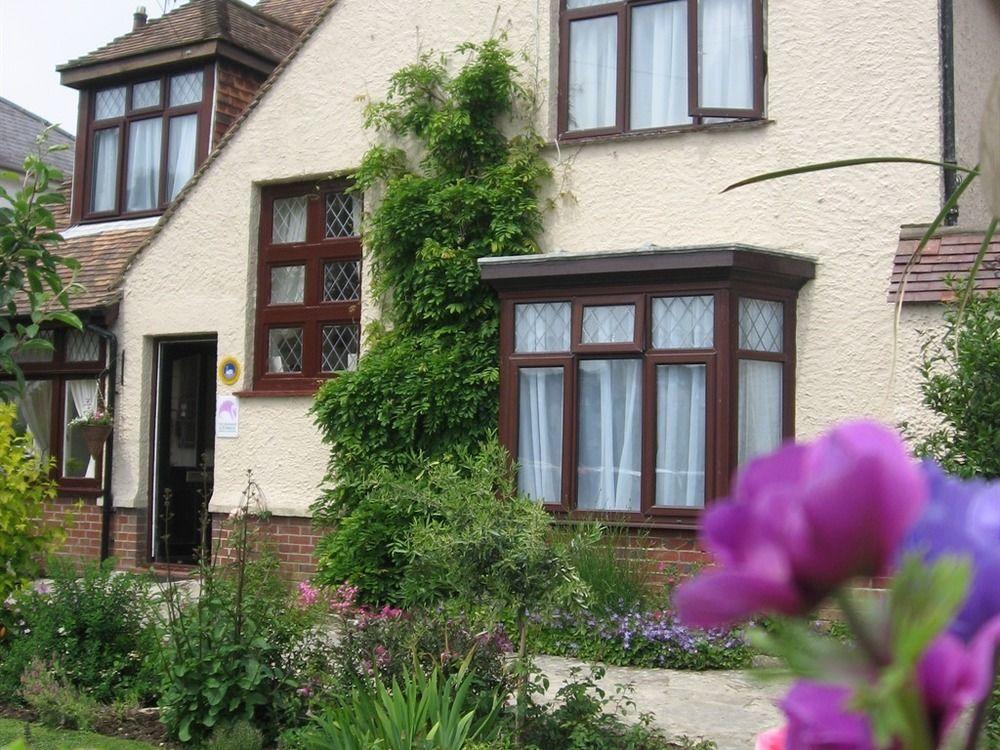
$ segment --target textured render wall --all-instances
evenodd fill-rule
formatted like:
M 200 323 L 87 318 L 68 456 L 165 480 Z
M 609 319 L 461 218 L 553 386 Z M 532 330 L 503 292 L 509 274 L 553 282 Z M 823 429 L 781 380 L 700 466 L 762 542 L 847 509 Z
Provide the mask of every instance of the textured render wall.
M 979 133 L 986 96 L 995 77 L 1000 76 L 1000 0 L 954 0 L 955 40 L 956 145 L 959 163 L 972 166 L 979 161 Z M 959 225 L 982 230 L 988 225 L 990 218 L 980 186 L 974 183 L 960 203 Z
M 542 243 L 546 251 L 616 250 L 645 244 L 678 245 L 739 241 L 810 255 L 820 260 L 816 281 L 804 290 L 799 307 L 798 432 L 806 436 L 843 417 L 868 413 L 893 421 L 910 413 L 903 386 L 887 399 L 892 309 L 885 299 L 891 261 L 901 223 L 930 220 L 938 208 L 940 175 L 933 168 L 871 168 L 800 178 L 718 195 L 727 183 L 759 172 L 817 160 L 891 152 L 936 156 L 940 146 L 938 69 L 935 55 L 906 55 L 900 51 L 936 49 L 936 8 L 923 2 L 901 15 L 894 0 L 853 0 L 835 3 L 771 0 L 768 13 L 770 124 L 755 128 L 549 148 L 558 184 L 576 200 L 559 200 L 546 217 Z M 492 0 L 384 2 L 341 0 L 128 275 L 118 333 L 128 356 L 126 386 L 119 402 L 115 501 L 142 505 L 146 498 L 152 336 L 217 332 L 220 354 L 234 354 L 250 369 L 258 184 L 348 172 L 357 165 L 371 138 L 361 127 L 363 99 L 382 97 L 390 74 L 428 49 L 445 49 L 507 29 L 510 45 L 530 56 L 524 70 L 546 98 L 553 91 L 553 0 Z M 322 479 L 327 453 L 308 414 L 309 398 L 255 398 L 242 400 L 238 440 L 217 439 L 214 510 L 225 512 L 238 502 L 245 467 L 252 467 L 275 515 L 304 514 Z M 540 109 L 540 127 L 550 138 L 555 136 L 551 97 Z M 249 387 L 247 376 L 232 391 Z

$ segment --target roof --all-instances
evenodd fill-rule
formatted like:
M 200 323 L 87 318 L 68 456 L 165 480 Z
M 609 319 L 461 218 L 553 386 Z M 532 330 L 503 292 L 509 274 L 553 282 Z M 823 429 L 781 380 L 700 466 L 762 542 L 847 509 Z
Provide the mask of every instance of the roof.
M 959 230 L 944 230 L 930 240 L 919 258 L 913 266 L 907 279 L 904 297 L 904 302 L 942 302 L 954 299 L 955 293 L 948 287 L 947 280 L 950 276 L 967 276 L 984 240 L 984 233 Z M 922 227 L 914 228 L 907 227 L 903 230 L 894 260 L 888 300 L 896 301 L 903 271 L 917 247 L 924 231 Z M 978 272 L 976 287 L 980 291 L 1000 289 L 1000 236 L 994 236 Z
M 51 126 L 50 122 L 0 96 L 0 169 L 12 170 L 21 172 L 25 156 L 36 149 L 36 137 L 44 129 Z M 72 176 L 73 169 L 74 153 L 72 147 L 75 142 L 74 136 L 59 128 L 55 128 L 49 133 L 49 145 L 69 145 L 69 149 L 48 154 L 47 160 L 63 172 L 64 176 Z
M 300 31 L 305 31 L 327 5 L 328 0 L 260 0 L 255 7 L 260 12 L 278 19 Z
M 67 71 L 153 52 L 214 40 L 220 40 L 275 63 L 283 59 L 293 47 L 302 29 L 301 24 L 318 0 L 271 0 L 269 7 L 275 6 L 270 14 L 236 0 L 190 0 L 186 4 L 123 35 L 94 51 L 56 67 L 60 71 Z M 290 20 L 286 21 L 277 13 L 287 14 Z

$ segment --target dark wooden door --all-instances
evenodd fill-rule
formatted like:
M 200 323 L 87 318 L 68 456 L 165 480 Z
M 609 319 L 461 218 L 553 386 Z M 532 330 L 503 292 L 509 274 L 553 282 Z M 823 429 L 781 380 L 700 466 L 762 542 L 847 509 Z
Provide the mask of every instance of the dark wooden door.
M 216 345 L 215 341 L 161 342 L 159 351 L 157 401 L 156 478 L 154 559 L 159 562 L 195 563 L 205 533 L 205 543 L 209 545 L 211 538 L 210 520 L 206 511 L 213 487 L 215 411 L 216 384 L 215 379 Z

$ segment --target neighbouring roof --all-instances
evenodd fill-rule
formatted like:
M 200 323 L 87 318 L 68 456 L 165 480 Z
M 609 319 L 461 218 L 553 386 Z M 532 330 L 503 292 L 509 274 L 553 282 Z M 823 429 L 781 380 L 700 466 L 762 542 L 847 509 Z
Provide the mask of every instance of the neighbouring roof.
M 36 149 L 36 138 L 40 132 L 53 124 L 43 118 L 0 96 L 0 169 L 22 171 L 25 156 Z M 70 177 L 73 171 L 74 153 L 72 147 L 75 141 L 74 136 L 59 128 L 55 128 L 49 133 L 49 145 L 69 145 L 69 149 L 48 154 L 47 160 L 63 172 L 64 176 Z
M 319 0 L 262 0 L 259 7 L 249 6 L 239 0 L 190 0 L 186 4 L 123 35 L 94 51 L 57 67 L 63 73 L 82 68 L 203 42 L 222 41 L 273 63 L 281 61 L 294 46 L 299 35 L 323 5 Z
M 929 240 L 920 257 L 912 266 L 906 282 L 904 302 L 942 302 L 954 299 L 955 293 L 948 287 L 947 280 L 950 276 L 962 277 L 967 276 L 984 240 L 984 233 L 958 230 L 946 230 Z M 901 233 L 900 240 L 894 260 L 888 299 L 893 302 L 897 299 L 902 274 L 916 249 L 925 229 L 921 227 L 905 227 Z M 976 288 L 981 291 L 1000 289 L 1000 236 L 994 236 L 977 274 Z

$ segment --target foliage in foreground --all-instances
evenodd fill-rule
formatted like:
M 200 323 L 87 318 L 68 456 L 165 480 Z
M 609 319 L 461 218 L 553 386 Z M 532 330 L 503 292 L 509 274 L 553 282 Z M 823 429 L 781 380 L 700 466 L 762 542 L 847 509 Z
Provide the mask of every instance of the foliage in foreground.
M 64 536 L 62 530 L 44 522 L 44 504 L 55 499 L 57 490 L 55 481 L 49 476 L 50 462 L 39 458 L 35 453 L 32 439 L 26 435 L 19 435 L 15 427 L 16 409 L 13 405 L 0 403 L 0 512 L 0 627 L 5 626 L 1 605 L 13 591 L 30 580 L 38 571 L 37 560 L 54 549 Z M 3 652 L 3 641 L 0 639 L 0 656 Z M 4 680 L 0 675 L 0 690 Z
M 960 316 L 958 302 L 949 303 L 944 312 L 945 329 L 938 335 L 930 335 L 923 345 L 920 369 L 923 403 L 941 420 L 942 426 L 917 439 L 916 453 L 936 460 L 949 472 L 960 476 L 994 478 L 1000 477 L 1000 347 L 1000 291 L 991 291 L 985 294 L 970 296 Z M 955 281 L 952 288 L 959 294 L 968 284 Z
M 66 750 L 70 749 L 128 750 L 154 750 L 154 746 L 143 742 L 113 738 L 88 732 L 53 729 L 36 724 L 27 725 L 23 722 L 0 717 L 0 746 L 7 750 Z
M 527 100 L 509 51 L 496 39 L 458 49 L 468 59 L 452 76 L 447 59 L 429 54 L 393 75 L 386 101 L 369 106 L 366 124 L 384 140 L 367 153 L 356 176 L 356 188 L 381 199 L 363 226 L 374 290 L 383 300 L 383 326 L 367 330 L 367 349 L 356 370 L 325 382 L 317 395 L 313 414 L 331 450 L 327 492 L 314 506 L 315 517 L 337 527 L 317 546 L 320 580 L 331 586 L 350 578 L 366 601 L 399 603 L 403 559 L 392 549 L 414 518 L 406 504 L 390 507 L 374 500 L 386 476 L 418 478 L 427 462 L 448 461 L 460 452 L 471 450 L 495 431 L 498 408 L 498 309 L 494 293 L 479 280 L 478 258 L 537 253 L 534 238 L 541 226 L 537 190 L 549 170 L 540 156 L 542 141 L 519 116 Z
M 54 254 L 62 238 L 56 231 L 50 206 L 65 203 L 65 197 L 56 189 L 62 180 L 62 173 L 45 163 L 42 155 L 68 147 L 62 145 L 47 146 L 47 129 L 37 137 L 38 152 L 26 155 L 23 165 L 24 177 L 0 170 L 0 177 L 21 183 L 21 189 L 11 193 L 0 184 L 0 375 L 14 375 L 20 388 L 24 385 L 23 375 L 14 355 L 33 350 L 52 350 L 52 343 L 39 335 L 43 323 L 58 322 L 80 329 L 81 321 L 69 311 L 70 294 L 76 290 L 75 283 L 65 283 L 59 271 L 77 272 L 80 264 L 74 259 Z M 12 387 L 0 380 L 0 396 L 10 395 Z
M 89 564 L 80 573 L 70 563 L 54 561 L 48 565 L 52 583 L 38 585 L 17 596 L 8 614 L 11 621 L 8 638 L 0 641 L 0 694 L 13 697 L 20 695 L 22 676 L 35 658 L 54 665 L 67 684 L 94 700 L 103 703 L 119 702 L 146 705 L 155 697 L 157 678 L 151 656 L 155 652 L 157 636 L 148 616 L 149 580 L 143 576 L 114 570 L 114 560 Z

